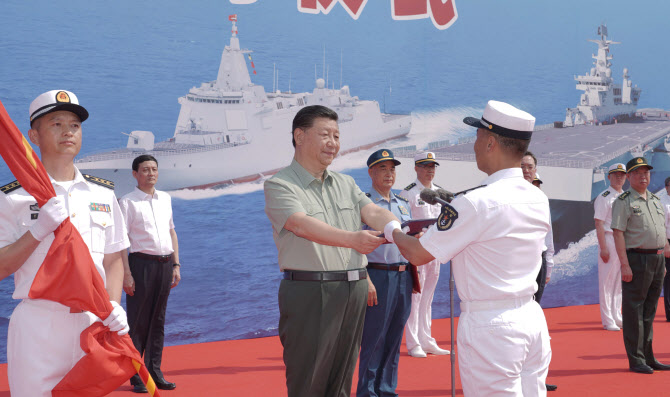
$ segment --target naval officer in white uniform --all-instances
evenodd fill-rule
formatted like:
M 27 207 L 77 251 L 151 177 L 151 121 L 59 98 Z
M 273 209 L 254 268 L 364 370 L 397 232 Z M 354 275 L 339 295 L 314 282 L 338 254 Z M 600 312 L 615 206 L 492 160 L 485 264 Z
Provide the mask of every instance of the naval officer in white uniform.
M 615 199 L 623 193 L 623 186 L 626 180 L 626 168 L 624 164 L 617 163 L 610 166 L 608 170 L 608 179 L 611 185 L 594 200 L 594 214 L 595 226 L 598 243 L 598 265 L 599 299 L 601 318 L 604 329 L 611 331 L 619 331 L 622 325 L 622 315 L 621 311 L 622 299 L 621 266 L 614 243 L 613 232 L 611 228 L 612 214 L 612 205 Z
M 16 181 L 0 188 L 0 280 L 13 273 L 15 286 L 13 298 L 22 300 L 11 315 L 8 332 L 7 352 L 9 388 L 13 397 L 51 397 L 51 391 L 80 359 L 84 354 L 80 346 L 80 333 L 98 319 L 89 312 L 71 313 L 69 308 L 53 301 L 30 299 L 28 295 L 34 279 L 54 239 L 54 231 L 68 215 L 88 247 L 96 268 L 104 282 L 115 310 L 102 322 L 121 336 L 129 331 L 125 310 L 119 305 L 124 271 L 120 252 L 129 246 L 123 219 L 113 189 L 113 183 L 99 178 L 81 174 L 72 161 L 81 148 L 82 135 L 81 124 L 88 116 L 86 109 L 79 105 L 77 97 L 69 91 L 55 90 L 40 95 L 30 105 L 31 128 L 28 133 L 31 142 L 39 147 L 42 161 L 57 195 L 40 208 L 34 198 Z
M 432 304 L 440 272 L 440 264 L 439 260 L 434 260 L 418 269 L 419 281 L 421 292 L 412 294 L 412 302 L 410 315 L 405 327 L 405 336 L 407 349 L 410 356 L 422 358 L 427 356 L 426 353 L 441 355 L 450 354 L 449 350 L 441 349 L 431 334 L 432 312 Z M 433 152 L 424 152 L 416 154 L 414 160 L 417 179 L 400 192 L 398 196 L 408 200 L 412 219 L 420 219 L 435 218 L 439 215 L 441 208 L 439 204 L 431 205 L 423 201 L 420 197 L 421 191 L 426 188 L 434 190 L 441 188 L 432 182 L 433 181 L 438 163 Z
M 444 205 L 437 222 L 419 239 L 394 231 L 393 237 L 403 256 L 412 263 L 421 264 L 436 259 L 442 262 L 452 261 L 457 288 L 462 301 L 458 333 L 459 364 L 464 396 L 546 396 L 545 381 L 551 356 L 551 350 L 546 321 L 541 308 L 532 298 L 537 286 L 535 280 L 541 265 L 541 254 L 550 225 L 549 204 L 545 194 L 523 179 L 520 161 L 529 144 L 535 121 L 533 116 L 506 103 L 489 101 L 481 119 L 467 117 L 463 122 L 478 128 L 474 149 L 478 168 L 489 175 L 482 183 L 482 187 L 455 198 L 450 205 Z

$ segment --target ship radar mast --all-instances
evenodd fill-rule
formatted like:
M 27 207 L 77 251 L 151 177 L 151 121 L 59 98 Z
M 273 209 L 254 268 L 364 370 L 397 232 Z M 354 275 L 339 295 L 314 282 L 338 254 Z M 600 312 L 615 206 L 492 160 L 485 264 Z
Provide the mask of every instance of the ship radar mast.
M 217 87 L 225 92 L 240 92 L 252 85 L 246 62 L 243 55 L 253 52 L 246 49 L 241 49 L 238 34 L 238 29 L 236 24 L 237 20 L 237 14 L 228 16 L 232 24 L 230 41 L 230 45 L 225 47 L 222 55 L 216 83 Z

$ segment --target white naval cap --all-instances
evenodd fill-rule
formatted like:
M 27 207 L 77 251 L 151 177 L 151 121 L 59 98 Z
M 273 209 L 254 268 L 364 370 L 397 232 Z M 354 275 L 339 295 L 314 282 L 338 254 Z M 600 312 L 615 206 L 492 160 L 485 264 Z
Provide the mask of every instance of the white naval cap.
M 79 104 L 78 99 L 74 93 L 64 90 L 51 90 L 40 95 L 30 104 L 29 111 L 31 127 L 34 121 L 40 117 L 52 112 L 62 110 L 69 111 L 76 114 L 82 122 L 86 120 L 89 115 L 87 110 Z
M 535 124 L 535 117 L 509 104 L 502 102 L 491 100 L 488 102 L 481 119 L 470 117 L 466 117 L 463 122 L 474 127 L 487 129 L 501 136 L 525 140 L 530 140 Z
M 419 152 L 421 153 L 418 153 L 414 156 L 414 160 L 415 164 L 432 163 L 430 162 L 437 164 L 435 165 L 439 165 L 440 164 L 436 161 L 434 152 Z
M 621 172 L 626 173 L 626 168 L 624 164 L 620 163 L 614 163 L 616 164 L 612 164 L 608 169 L 608 174 L 610 174 L 616 172 Z
M 543 182 L 540 177 L 539 173 L 536 173 L 534 178 L 533 181 L 534 182 L 536 181 L 540 183 L 538 184 L 542 184 Z

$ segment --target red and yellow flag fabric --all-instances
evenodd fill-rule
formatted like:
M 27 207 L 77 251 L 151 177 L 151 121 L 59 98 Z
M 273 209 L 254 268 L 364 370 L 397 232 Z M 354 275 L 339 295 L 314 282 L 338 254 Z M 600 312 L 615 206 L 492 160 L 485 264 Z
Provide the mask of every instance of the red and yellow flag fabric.
M 58 302 L 77 311 L 88 311 L 103 319 L 109 316 L 113 308 L 101 277 L 96 269 L 88 249 L 74 225 L 66 218 L 55 232 L 55 239 L 34 280 L 29 293 L 31 299 L 45 299 Z M 100 322 L 96 322 L 81 333 L 80 346 L 86 354 L 51 392 L 54 397 L 104 396 L 125 382 L 136 372 L 140 374 L 152 396 L 160 396 L 129 336 L 119 336 L 116 332 L 112 332 Z M 45 168 L 23 135 L 13 122 L 0 101 L 0 153 L 13 174 L 25 190 L 34 197 L 40 206 L 56 195 Z

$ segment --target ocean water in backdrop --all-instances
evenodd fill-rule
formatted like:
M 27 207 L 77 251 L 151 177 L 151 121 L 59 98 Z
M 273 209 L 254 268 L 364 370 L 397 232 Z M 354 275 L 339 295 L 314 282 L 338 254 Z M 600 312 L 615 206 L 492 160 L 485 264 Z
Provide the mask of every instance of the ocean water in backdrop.
M 252 50 L 257 73 L 251 80 L 271 91 L 273 66 L 278 69 L 279 90 L 312 91 L 315 72 L 332 86 L 349 85 L 353 95 L 378 101 L 386 113 L 412 113 L 413 127 L 409 137 L 384 145 L 425 147 L 427 142 L 471 136 L 475 132 L 461 123 L 462 117 L 480 115 L 488 98 L 507 101 L 535 115 L 538 125 L 564 119 L 565 108 L 574 106 L 580 98 L 572 76 L 589 71 L 595 46 L 586 39 L 595 38 L 597 25 L 607 23 L 611 39 L 623 43 L 612 47 L 614 80 L 620 82 L 623 67 L 628 67 L 634 83 L 643 88 L 639 107 L 670 108 L 669 83 L 662 67 L 669 55 L 663 50 L 670 33 L 669 4 L 652 1 L 579 1 L 547 2 L 482 0 L 475 2 L 457 1 L 458 20 L 444 32 L 435 28 L 429 20 L 393 21 L 390 0 L 369 1 L 359 19 L 355 21 L 337 4 L 327 16 L 298 13 L 295 1 L 260 0 L 250 5 L 233 5 L 223 0 L 140 2 L 125 0 L 110 2 L 70 1 L 66 2 L 3 0 L 0 4 L 0 99 L 23 133 L 28 130 L 28 105 L 37 95 L 52 88 L 74 91 L 92 116 L 85 122 L 82 154 L 125 146 L 127 137 L 120 133 L 148 129 L 160 140 L 172 137 L 179 109 L 177 99 L 192 87 L 216 79 L 221 53 L 230 36 L 229 14 L 237 14 L 241 46 Z M 182 265 L 182 282 L 171 293 L 167 314 L 166 343 L 170 345 L 275 335 L 278 321 L 277 292 L 281 277 L 269 222 L 265 216 L 262 183 L 248 183 L 212 190 L 171 192 Z M 545 307 L 597 303 L 597 242 L 593 231 L 556 254 L 554 274 L 542 300 Z M 371 187 L 364 163 L 372 150 L 339 157 L 330 169 L 351 174 L 365 192 Z M 11 299 L 12 277 L 0 281 L 0 360 L 5 359 L 7 323 L 17 302 Z M 449 317 L 448 266 L 443 265 L 433 307 L 434 318 Z M 0 166 L 0 185 L 15 180 L 3 162 Z M 412 181 L 397 181 L 398 190 Z

